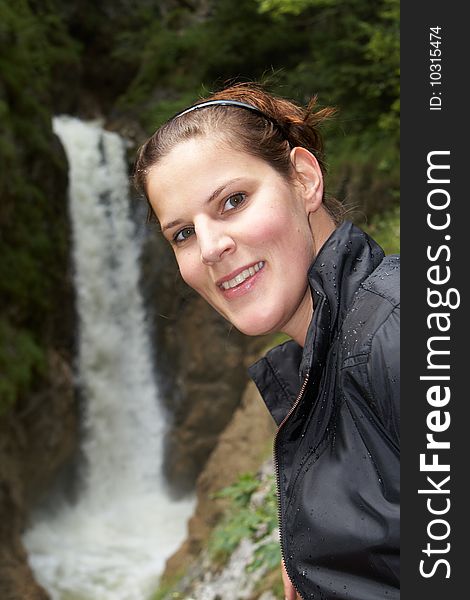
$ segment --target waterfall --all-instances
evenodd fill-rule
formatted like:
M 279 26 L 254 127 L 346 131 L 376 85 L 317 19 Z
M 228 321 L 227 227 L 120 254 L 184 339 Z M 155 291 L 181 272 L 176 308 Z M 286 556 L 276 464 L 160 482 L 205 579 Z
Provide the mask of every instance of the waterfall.
M 194 504 L 193 498 L 176 502 L 167 496 L 161 473 L 165 420 L 153 374 L 150 347 L 142 300 L 139 291 L 139 248 L 134 225 L 129 215 L 129 188 L 123 141 L 117 134 L 105 131 L 96 123 L 86 123 L 74 118 L 63 116 L 54 119 L 54 130 L 61 140 L 66 152 L 70 168 L 70 211 L 73 235 L 73 253 L 79 325 L 78 375 L 85 402 L 82 450 L 84 461 L 80 492 L 76 503 L 63 502 L 37 515 L 24 539 L 35 575 L 55 600 L 146 600 L 154 589 L 165 560 L 179 545 L 185 536 L 186 523 Z

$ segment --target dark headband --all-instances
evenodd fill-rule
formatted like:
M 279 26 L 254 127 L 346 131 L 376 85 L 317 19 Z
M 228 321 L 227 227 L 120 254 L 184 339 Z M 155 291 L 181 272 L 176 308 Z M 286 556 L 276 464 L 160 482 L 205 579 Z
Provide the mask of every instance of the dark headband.
M 258 108 L 252 105 L 242 102 L 234 100 L 225 100 L 211 100 L 199 103 L 192 106 L 180 112 L 173 116 L 171 120 L 178 118 L 184 115 L 193 111 L 212 106 L 220 105 L 221 106 L 233 106 L 249 110 L 258 114 L 277 125 L 277 122 L 262 111 Z
M 260 109 L 254 106 L 241 101 L 220 99 L 222 100 L 210 100 L 196 104 L 174 115 L 170 120 L 171 121 L 193 111 L 213 106 L 232 106 L 244 109 L 249 110 L 259 115 L 274 125 L 288 143 L 291 148 L 293 148 L 283 128 L 279 122 L 265 113 Z

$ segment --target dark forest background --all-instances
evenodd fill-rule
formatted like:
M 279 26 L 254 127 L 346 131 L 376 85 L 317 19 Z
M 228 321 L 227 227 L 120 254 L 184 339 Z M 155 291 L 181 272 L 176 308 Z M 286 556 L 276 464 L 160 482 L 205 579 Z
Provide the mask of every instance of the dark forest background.
M 389 253 L 399 250 L 399 0 L 132 0 L 0 0 L 0 598 L 43 600 L 48 596 L 33 579 L 21 537 L 33 508 L 63 472 L 73 481 L 80 447 L 83 402 L 76 371 L 77 326 L 67 195 L 67 162 L 61 145 L 52 131 L 52 117 L 61 113 L 100 121 L 129 140 L 129 174 L 137 147 L 170 115 L 229 82 L 256 80 L 277 94 L 306 104 L 314 94 L 321 106 L 336 106 L 338 116 L 326 125 L 327 192 L 347 204 L 349 218 L 367 229 Z M 210 492 L 232 483 L 236 473 L 255 470 L 261 459 L 257 454 L 271 435 L 272 422 L 250 390 L 241 402 L 246 383 L 246 360 L 268 342 L 254 340 L 252 347 L 234 330 L 228 338 L 225 322 L 189 291 L 178 288 L 170 250 L 151 231 L 142 258 L 142 287 L 151 315 L 161 320 L 153 333 L 154 347 L 161 349 L 162 397 L 175 414 L 166 449 L 166 474 L 191 489 L 210 455 L 208 466 L 199 478 L 198 504 L 186 544 L 166 570 L 170 575 L 198 553 L 222 510 Z M 253 521 L 253 510 L 247 501 L 215 538 L 223 552 Z M 265 584 L 282 594 L 278 565 L 278 542 L 267 544 L 277 584 L 267 578 Z M 236 499 L 249 498 L 260 482 L 244 478 L 230 490 Z M 274 528 L 276 521 L 274 490 L 265 505 L 273 512 L 255 515 Z M 134 194 L 136 221 L 145 221 L 143 201 Z M 240 403 L 243 412 L 233 413 Z
M 66 166 L 63 153 L 51 130 L 51 116 L 61 113 L 104 118 L 109 127 L 121 131 L 137 144 L 171 114 L 230 81 L 262 80 L 272 92 L 304 102 L 317 93 L 320 105 L 338 106 L 338 116 L 325 130 L 327 162 L 330 173 L 327 190 L 349 205 L 351 218 L 371 228 L 390 252 L 397 247 L 399 184 L 399 0 L 189 0 L 116 0 L 112 1 L 0 0 L 0 413 L 5 414 L 41 385 L 47 376 L 46 348 L 53 346 L 69 353 L 73 345 L 67 325 L 73 317 L 66 301 L 70 296 L 69 266 L 69 230 L 65 205 Z

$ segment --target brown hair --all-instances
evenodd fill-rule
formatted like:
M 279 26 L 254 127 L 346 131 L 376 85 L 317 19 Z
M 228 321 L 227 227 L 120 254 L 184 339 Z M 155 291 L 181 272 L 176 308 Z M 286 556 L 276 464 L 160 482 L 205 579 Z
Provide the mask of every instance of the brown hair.
M 207 135 L 220 137 L 221 141 L 228 141 L 233 149 L 246 152 L 265 161 L 284 177 L 291 178 L 292 168 L 289 151 L 297 145 L 306 148 L 317 158 L 323 175 L 326 171 L 323 153 L 323 141 L 319 129 L 320 125 L 335 113 L 335 109 L 328 107 L 315 111 L 317 98 L 313 97 L 305 109 L 293 102 L 273 95 L 265 91 L 261 85 L 252 83 L 240 83 L 226 88 L 202 100 L 196 104 L 213 100 L 233 100 L 248 104 L 260 111 L 258 112 L 234 106 L 214 105 L 209 108 L 194 110 L 173 118 L 162 125 L 139 149 L 134 169 L 134 182 L 147 198 L 146 186 L 149 169 L 170 152 L 176 144 L 194 137 Z M 337 225 L 344 219 L 344 207 L 338 200 L 324 196 L 324 205 Z

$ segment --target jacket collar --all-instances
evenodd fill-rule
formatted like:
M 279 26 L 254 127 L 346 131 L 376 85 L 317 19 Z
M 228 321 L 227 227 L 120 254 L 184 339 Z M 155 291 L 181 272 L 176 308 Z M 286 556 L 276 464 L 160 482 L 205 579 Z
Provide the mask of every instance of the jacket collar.
M 278 423 L 295 399 L 303 379 L 310 373 L 310 378 L 316 379 L 323 367 L 328 350 L 360 285 L 380 263 L 384 256 L 382 249 L 364 232 L 349 222 L 345 222 L 334 231 L 319 251 L 308 272 L 308 279 L 313 299 L 314 311 L 307 333 L 304 349 L 292 340 L 269 351 L 267 355 L 249 368 L 249 373 L 260 391 L 273 416 Z

